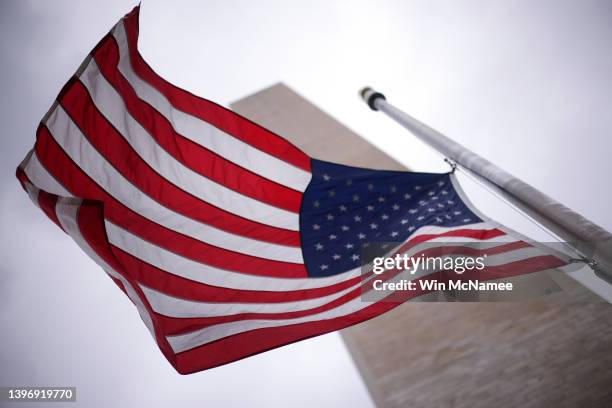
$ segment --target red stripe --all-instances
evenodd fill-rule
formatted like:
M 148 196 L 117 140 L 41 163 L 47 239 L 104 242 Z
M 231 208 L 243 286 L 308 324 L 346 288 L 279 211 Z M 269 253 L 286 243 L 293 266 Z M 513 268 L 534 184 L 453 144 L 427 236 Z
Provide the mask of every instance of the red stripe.
M 498 229 L 479 229 L 465 228 L 463 229 L 459 229 L 443 232 L 445 233 L 433 234 L 426 234 L 420 235 L 409 240 L 400 248 L 399 252 L 404 252 L 418 244 L 437 238 L 450 237 L 462 237 L 480 240 L 487 240 L 506 235 L 506 233 Z
M 257 329 L 235 335 L 180 353 L 176 354 L 176 363 L 175 367 L 180 374 L 187 374 L 197 372 L 219 366 L 254 355 L 285 345 L 348 327 L 370 319 L 386 312 L 400 305 L 402 303 L 390 302 L 379 302 L 365 308 L 353 314 L 332 319 L 271 328 Z
M 38 158 L 64 187 L 70 191 L 76 196 L 100 201 L 104 203 L 105 216 L 108 220 L 142 238 L 170 251 L 194 260 L 221 268 L 250 274 L 270 276 L 297 277 L 307 277 L 304 265 L 270 260 L 237 253 L 213 246 L 166 228 L 147 219 L 126 207 L 107 193 L 87 176 L 65 153 L 53 138 L 47 128 L 41 127 L 38 133 L 36 148 Z
M 39 190 L 38 197 L 38 202 L 40 207 L 47 216 L 58 226 L 63 229 L 63 228 L 59 220 L 55 211 L 55 206 L 58 200 L 58 196 L 53 194 L 48 193 L 42 190 Z
M 209 150 L 177 133 L 167 119 L 147 103 L 141 100 L 126 79 L 122 76 L 117 67 L 119 60 L 119 52 L 118 47 L 113 36 L 109 36 L 107 41 L 94 53 L 96 63 L 106 79 L 115 89 L 125 102 L 128 110 L 134 119 L 141 124 L 158 144 L 176 159 L 192 170 L 214 181 L 249 197 L 286 210 L 299 213 L 302 195 L 301 193 L 262 177 L 231 162 Z
M 154 313 L 144 294 L 133 278 L 130 277 L 113 255 L 107 240 L 104 224 L 104 211 L 101 203 L 89 200 L 84 200 L 81 205 L 78 212 L 77 219 L 78 226 L 82 236 L 91 248 L 111 267 L 128 281 L 146 308 L 150 317 L 153 322 L 155 338 L 160 349 L 171 364 L 176 365 L 175 355 L 167 341 L 165 336 L 160 330 Z M 123 290 L 123 284 L 118 283 Z
M 28 192 L 26 185 L 29 184 L 38 190 L 37 198 L 38 204 L 41 209 L 47 216 L 50 219 L 59 227 L 63 230 L 63 228 L 57 217 L 55 210 L 55 203 L 57 202 L 58 196 L 48 193 L 45 191 L 41 190 L 30 181 L 29 178 L 25 172 L 20 166 L 16 170 L 16 175 L 21 184 L 23 189 Z M 32 155 L 29 153 L 28 161 Z
M 31 185 L 31 182 L 28 177 L 24 170 L 20 167 L 17 167 L 16 172 L 16 176 L 20 183 L 23 189 L 27 192 L 26 183 L 30 183 Z M 27 160 L 29 161 L 29 157 Z M 27 155 L 30 156 L 30 155 L 31 154 Z
M 538 271 L 562 267 L 568 265 L 565 261 L 552 255 L 543 255 L 500 265 L 494 267 L 486 268 L 482 271 L 471 270 L 460 276 L 459 280 L 472 280 L 476 279 L 484 281 L 505 278 L 532 273 Z
M 178 109 L 199 118 L 204 121 L 258 149 L 306 171 L 310 172 L 310 157 L 285 139 L 241 116 L 215 103 L 192 94 L 171 84 L 156 74 L 144 60 L 137 49 L 139 26 L 138 16 L 140 7 L 136 6 L 123 20 L 127 35 L 132 66 L 136 74 L 168 98 L 171 104 Z

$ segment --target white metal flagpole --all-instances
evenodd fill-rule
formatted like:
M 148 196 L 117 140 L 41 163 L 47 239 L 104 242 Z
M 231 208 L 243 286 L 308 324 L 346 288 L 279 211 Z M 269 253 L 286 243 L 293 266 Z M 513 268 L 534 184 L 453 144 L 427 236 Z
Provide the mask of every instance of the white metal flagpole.
M 362 97 L 372 110 L 383 112 L 407 129 L 415 136 L 435 149 L 453 162 L 493 185 L 516 205 L 587 258 L 591 267 L 600 278 L 612 284 L 612 234 L 521 180 L 503 170 L 487 160 L 424 124 L 387 102 L 384 95 L 369 88 L 364 88 L 361 92 Z

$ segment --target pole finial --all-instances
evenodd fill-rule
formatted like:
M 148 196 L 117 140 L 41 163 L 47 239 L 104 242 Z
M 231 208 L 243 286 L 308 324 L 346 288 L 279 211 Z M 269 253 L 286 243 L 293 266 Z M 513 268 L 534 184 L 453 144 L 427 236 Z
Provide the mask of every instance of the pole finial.
M 378 109 L 375 105 L 375 101 L 380 98 L 384 100 L 386 100 L 385 96 L 383 94 L 376 91 L 369 87 L 364 87 L 360 92 L 360 94 L 362 98 L 368 105 L 372 110 L 377 111 Z

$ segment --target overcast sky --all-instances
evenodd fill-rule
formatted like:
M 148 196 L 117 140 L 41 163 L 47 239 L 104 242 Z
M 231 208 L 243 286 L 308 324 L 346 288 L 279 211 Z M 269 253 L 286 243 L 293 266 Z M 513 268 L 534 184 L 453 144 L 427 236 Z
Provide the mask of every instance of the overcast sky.
M 171 82 L 224 105 L 281 80 L 416 171 L 447 171 L 442 159 L 381 114 L 371 113 L 357 97 L 358 88 L 369 84 L 386 93 L 390 101 L 612 231 L 610 176 L 612 172 L 612 1 L 329 1 L 142 1 L 140 51 L 156 71 Z M 2 144 L 0 151 L 1 236 L 0 299 L 0 385 L 77 385 L 79 405 L 90 407 L 125 406 L 310 406 L 372 406 L 367 392 L 338 334 L 329 334 L 222 367 L 189 376 L 179 376 L 162 356 L 128 299 L 74 243 L 30 204 L 14 177 L 14 168 L 33 145 L 35 127 L 63 85 L 97 41 L 135 4 L 124 1 L 0 1 L 1 108 Z M 483 210 L 525 233 L 538 233 L 500 203 L 467 182 L 466 189 Z M 603 292 L 607 288 L 594 279 L 590 285 Z

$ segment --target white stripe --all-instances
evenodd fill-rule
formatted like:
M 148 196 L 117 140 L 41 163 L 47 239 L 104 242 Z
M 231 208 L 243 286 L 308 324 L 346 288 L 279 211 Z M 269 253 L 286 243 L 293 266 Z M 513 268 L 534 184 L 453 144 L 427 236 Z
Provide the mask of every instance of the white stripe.
M 317 298 L 298 301 L 281 302 L 271 303 L 234 303 L 220 302 L 216 303 L 192 301 L 168 295 L 140 284 L 140 286 L 154 311 L 169 317 L 181 318 L 198 317 L 208 317 L 227 316 L 245 313 L 277 313 L 294 312 L 312 309 L 326 304 L 339 298 L 356 289 L 357 284 L 339 292 Z
M 218 324 L 181 335 L 167 336 L 168 341 L 175 353 L 181 352 L 233 335 L 257 329 L 273 327 L 277 327 L 337 318 L 355 313 L 373 304 L 369 301 L 363 301 L 360 296 L 334 308 L 318 313 L 298 318 L 278 320 L 247 320 Z M 486 264 L 490 266 L 508 263 L 513 260 L 525 259 L 534 256 L 541 255 L 543 251 L 533 248 L 527 248 L 489 257 Z M 406 279 L 406 275 L 400 274 L 387 281 L 394 282 Z M 415 279 L 423 274 L 416 274 L 409 279 Z
M 175 353 L 181 352 L 218 340 L 222 338 L 256 329 L 271 327 L 277 327 L 336 318 L 354 313 L 364 308 L 373 304 L 373 303 L 362 301 L 359 296 L 335 308 L 319 313 L 295 319 L 275 320 L 246 320 L 215 325 L 185 334 L 176 336 L 167 336 L 167 340 Z
M 361 275 L 361 267 L 355 268 L 343 273 L 327 277 L 313 278 L 283 278 L 237 273 L 207 265 L 181 256 L 142 239 L 106 220 L 106 231 L 110 243 L 135 257 L 160 269 L 178 276 L 209 285 L 241 290 L 282 291 L 289 291 L 327 287 Z M 425 226 L 421 228 L 408 239 L 412 239 L 419 235 L 430 234 L 434 230 L 439 233 L 466 228 L 463 226 L 446 228 Z M 468 242 L 470 238 L 463 238 L 463 242 Z M 435 238 L 444 241 L 447 237 Z
M 28 196 L 33 203 L 40 209 L 40 206 L 38 200 L 38 195 L 40 190 L 37 188 L 28 183 L 26 183 L 26 189 Z
M 107 220 L 106 225 L 106 231 L 110 243 L 135 257 L 167 272 L 195 281 L 211 285 L 235 289 L 250 290 L 259 290 L 282 291 L 295 290 L 326 286 L 346 280 L 346 276 L 336 276 L 329 278 L 314 279 L 310 278 L 279 278 L 238 273 L 218 268 L 189 259 L 144 240 Z
M 60 196 L 68 197 L 72 197 L 72 194 L 63 187 L 43 166 L 38 159 L 36 152 L 33 152 L 30 157 L 26 165 L 23 169 L 31 182 L 38 188 L 46 192 Z
M 497 236 L 483 240 L 468 237 L 454 236 L 444 236 L 429 240 L 428 242 L 443 242 L 446 244 L 458 244 L 470 242 L 476 242 L 499 243 L 508 243 L 518 241 L 515 237 L 508 235 L 504 234 L 504 235 Z M 485 249 L 487 246 L 479 246 L 475 249 Z
M 88 90 L 96 106 L 141 158 L 148 164 L 163 178 L 185 191 L 204 201 L 224 210 L 247 219 L 275 227 L 295 231 L 299 231 L 299 214 L 270 205 L 239 193 L 205 177 L 187 167 L 159 145 L 155 139 L 129 113 L 122 97 L 104 77 L 100 72 L 93 58 L 79 78 Z
M 278 245 L 259 241 L 238 235 L 229 233 L 206 224 L 201 223 L 168 209 L 149 197 L 123 177 L 90 143 L 68 116 L 60 105 L 48 119 L 47 125 L 53 137 L 66 153 L 78 166 L 107 192 L 127 207 L 147 218 L 170 229 L 210 244 L 236 252 L 274 260 L 298 263 L 303 263 L 301 248 Z
M 154 326 L 151 317 L 142 301 L 130 283 L 120 274 L 115 271 L 91 248 L 82 235 L 78 226 L 77 216 L 80 206 L 81 200 L 74 198 L 66 198 L 60 197 L 56 204 L 56 213 L 63 228 L 73 239 L 86 254 L 90 257 L 110 275 L 121 282 L 126 290 L 127 295 L 136 307 L 143 321 L 154 338 L 155 338 Z
M 428 225 L 421 227 L 412 234 L 410 238 L 421 235 L 428 234 L 441 234 L 449 231 L 466 229 L 467 230 L 485 230 L 498 228 L 497 227 L 498 224 L 490 222 L 477 222 L 479 223 L 468 224 L 451 227 L 446 227 L 434 225 Z
M 169 120 L 176 131 L 185 137 L 201 145 L 227 159 L 264 177 L 303 193 L 312 178 L 310 173 L 283 161 L 252 146 L 224 132 L 208 123 L 175 108 L 162 93 L 136 75 L 131 65 L 126 34 L 123 22 L 119 22 L 115 27 L 113 34 L 118 44 L 120 55 L 119 70 L 132 86 L 139 97 L 148 103 Z

